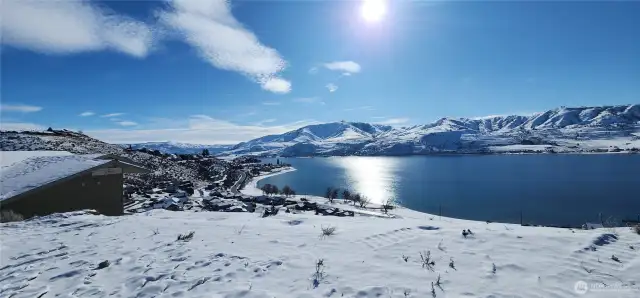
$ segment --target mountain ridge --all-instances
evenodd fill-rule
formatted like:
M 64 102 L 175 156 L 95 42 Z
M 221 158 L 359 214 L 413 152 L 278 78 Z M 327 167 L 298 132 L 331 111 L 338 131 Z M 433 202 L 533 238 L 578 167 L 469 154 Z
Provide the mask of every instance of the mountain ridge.
M 396 127 L 358 122 L 332 122 L 307 126 L 278 135 L 270 135 L 237 144 L 224 154 L 271 154 L 289 156 L 338 155 L 402 155 L 440 153 L 491 153 L 493 149 L 509 152 L 524 152 L 539 150 L 548 151 L 558 147 L 561 152 L 574 151 L 571 147 L 580 146 L 579 142 L 566 142 L 570 140 L 577 141 L 582 133 L 582 143 L 589 143 L 587 148 L 600 151 L 618 146 L 598 144 L 589 141 L 618 139 L 631 149 L 635 146 L 633 133 L 640 131 L 640 104 L 621 105 L 570 107 L 561 107 L 527 116 L 517 115 L 496 116 L 476 118 L 464 118 L 444 117 L 432 123 L 401 127 Z M 530 148 L 520 147 L 510 148 L 504 146 L 519 146 L 517 145 L 536 146 Z

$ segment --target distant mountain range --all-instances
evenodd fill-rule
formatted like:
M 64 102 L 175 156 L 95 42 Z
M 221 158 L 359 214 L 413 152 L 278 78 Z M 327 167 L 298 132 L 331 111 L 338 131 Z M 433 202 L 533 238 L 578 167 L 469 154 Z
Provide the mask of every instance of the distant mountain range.
M 336 122 L 311 125 L 278 135 L 270 135 L 233 145 L 204 145 L 170 142 L 155 142 L 132 144 L 135 149 L 145 148 L 166 153 L 200 153 L 204 149 L 208 149 L 211 154 L 222 155 L 245 155 L 318 156 L 365 155 L 400 155 L 454 153 L 508 153 L 633 151 L 640 149 L 640 104 L 627 105 L 591 107 L 562 107 L 528 116 L 511 115 L 507 116 L 494 116 L 479 118 L 444 118 L 429 124 L 401 127 L 355 122 Z
M 640 133 L 640 104 L 629 105 L 571 108 L 563 107 L 527 116 L 500 116 L 470 119 L 466 118 L 443 118 L 430 124 L 399 127 L 353 122 L 338 122 L 306 126 L 283 134 L 266 136 L 238 144 L 222 154 L 259 154 L 290 156 L 345 155 L 402 155 L 443 153 L 542 152 L 576 152 L 629 150 L 640 147 L 637 134 Z
M 208 149 L 210 154 L 214 155 L 222 152 L 230 150 L 234 145 L 214 145 L 194 144 L 174 142 L 170 141 L 164 142 L 148 142 L 144 143 L 130 144 L 133 149 L 140 149 L 145 148 L 151 150 L 157 150 L 164 153 L 181 154 L 186 154 L 201 153 L 204 149 Z M 121 146 L 125 147 L 129 147 L 129 143 Z

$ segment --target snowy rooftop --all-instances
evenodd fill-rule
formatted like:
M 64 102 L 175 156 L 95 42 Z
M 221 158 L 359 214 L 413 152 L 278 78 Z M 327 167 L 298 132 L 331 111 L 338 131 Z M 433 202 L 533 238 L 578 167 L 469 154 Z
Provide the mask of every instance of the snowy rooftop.
M 58 156 L 69 156 L 74 154 L 66 151 L 0 151 L 0 167 L 4 168 L 23 161 L 29 158 L 35 157 Z
M 109 162 L 111 160 L 95 160 L 90 157 L 77 155 L 62 151 L 15 151 L 13 152 L 1 152 L 1 160 L 0 179 L 2 182 L 0 186 L 0 201 L 4 200 L 39 187 L 54 181 L 80 172 Z

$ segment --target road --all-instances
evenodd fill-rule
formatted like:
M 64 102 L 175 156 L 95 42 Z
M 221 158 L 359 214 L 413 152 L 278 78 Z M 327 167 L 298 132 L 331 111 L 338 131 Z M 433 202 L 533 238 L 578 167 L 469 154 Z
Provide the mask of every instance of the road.
M 232 193 L 239 193 L 238 187 L 244 182 L 247 176 L 245 172 L 243 171 L 241 171 L 240 177 L 236 183 L 230 189 Z

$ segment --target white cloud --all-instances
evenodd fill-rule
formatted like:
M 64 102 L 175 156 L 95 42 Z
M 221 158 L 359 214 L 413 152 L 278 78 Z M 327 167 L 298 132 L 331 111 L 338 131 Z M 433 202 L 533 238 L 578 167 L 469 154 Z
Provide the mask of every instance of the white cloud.
M 326 87 L 328 90 L 328 91 L 332 93 L 338 90 L 338 86 L 332 83 L 330 83 L 326 85 Z
M 409 122 L 410 119 L 408 118 L 387 118 L 386 120 L 375 122 L 375 124 L 390 125 L 398 125 L 403 124 Z
M 261 103 L 263 104 L 261 105 L 267 105 L 272 106 L 281 105 L 281 103 L 280 102 L 276 102 L 266 101 Z
M 79 115 L 79 116 L 84 117 L 92 116 L 96 114 L 95 113 L 90 111 L 85 111 L 87 112 L 84 112 L 80 114 Z
M 138 123 L 131 121 L 118 121 L 120 122 L 115 122 L 118 124 L 122 126 L 134 126 L 138 125 Z
M 271 123 L 277 121 L 277 119 L 272 118 L 270 119 L 266 119 L 253 123 L 254 125 L 261 126 L 267 123 Z
M 203 144 L 233 144 L 272 134 L 279 134 L 299 128 L 308 125 L 317 123 L 316 121 L 310 120 L 303 120 L 282 125 L 272 126 L 242 125 L 236 124 L 228 121 L 217 119 L 204 115 L 194 115 L 183 121 L 167 119 L 157 119 L 159 122 L 153 124 L 156 125 L 161 122 L 165 128 L 133 129 L 109 129 L 85 131 L 85 133 L 100 140 L 112 143 L 134 143 L 171 140 L 179 142 Z
M 308 72 L 310 73 L 308 74 L 316 74 L 318 71 L 318 67 L 311 67 Z
M 361 71 L 361 66 L 357 63 L 353 61 L 334 61 L 336 62 L 325 63 L 324 65 L 327 69 L 337 71 L 341 71 L 347 73 L 357 73 Z
M 42 107 L 36 106 L 27 105 L 19 104 L 8 105 L 4 104 L 0 104 L 0 111 L 5 112 L 20 112 L 24 113 L 37 112 L 42 110 Z
M 291 84 L 289 81 L 279 78 L 272 78 L 268 79 L 262 83 L 262 88 L 265 90 L 270 91 L 275 93 L 279 93 L 283 94 L 288 93 L 291 91 Z
M 1 123 L 0 124 L 0 130 L 5 131 L 15 131 L 34 130 L 45 130 L 46 128 L 40 125 L 32 123 L 12 122 L 3 122 Z
M 177 33 L 188 44 L 198 50 L 200 56 L 215 67 L 220 69 L 238 72 L 249 77 L 261 85 L 263 89 L 277 93 L 288 93 L 291 89 L 291 83 L 277 76 L 286 66 L 286 62 L 275 49 L 263 45 L 254 34 L 237 21 L 232 14 L 229 2 L 225 0 L 205 0 L 201 1 L 175 0 L 168 4 L 170 8 L 159 12 L 161 22 Z
M 312 104 L 317 103 L 322 105 L 326 104 L 318 97 L 306 97 L 304 98 L 295 98 L 291 101 L 299 103 L 305 103 Z
M 105 118 L 117 117 L 125 114 L 123 113 L 111 113 L 109 114 L 105 114 L 100 116 L 100 117 Z
M 150 27 L 143 23 L 126 16 L 118 15 L 89 2 L 80 0 L 70 1 L 13 0 L 2 1 L 1 23 L 2 43 L 16 47 L 42 53 L 53 54 L 64 54 L 91 51 L 113 50 L 137 57 L 143 57 L 147 55 L 153 45 L 154 35 Z

